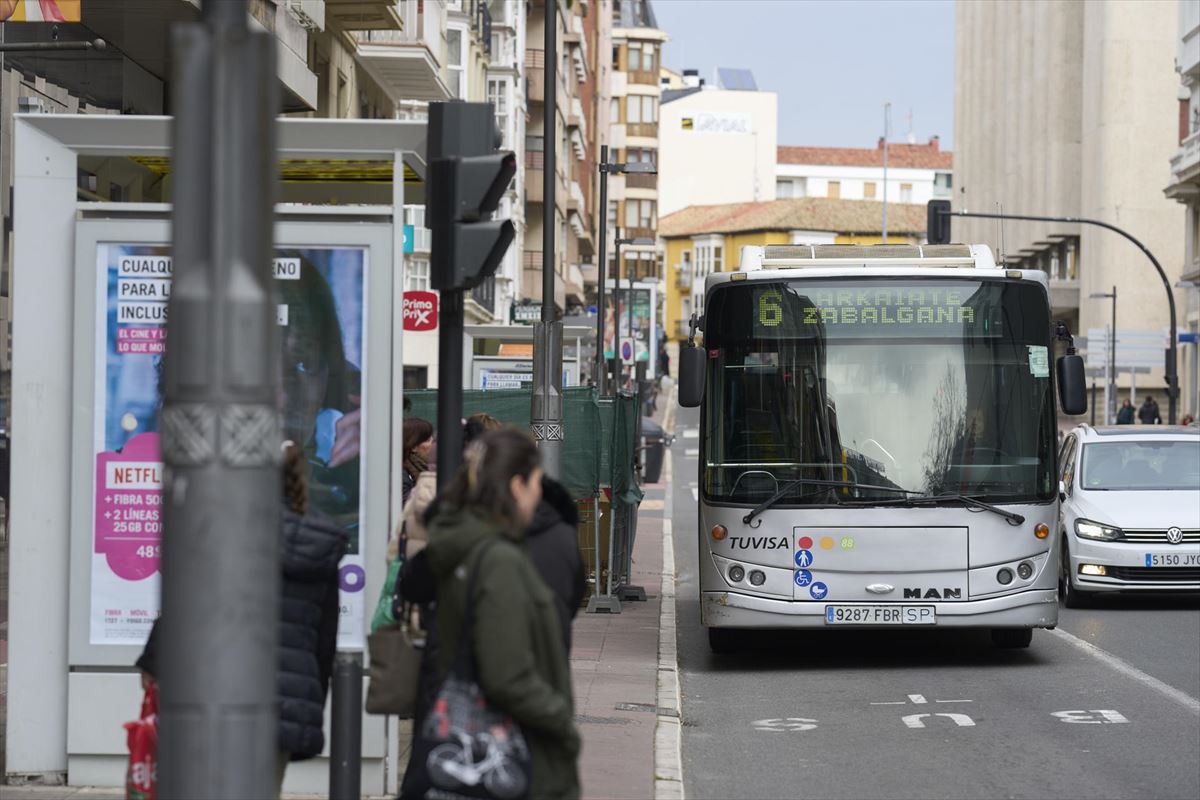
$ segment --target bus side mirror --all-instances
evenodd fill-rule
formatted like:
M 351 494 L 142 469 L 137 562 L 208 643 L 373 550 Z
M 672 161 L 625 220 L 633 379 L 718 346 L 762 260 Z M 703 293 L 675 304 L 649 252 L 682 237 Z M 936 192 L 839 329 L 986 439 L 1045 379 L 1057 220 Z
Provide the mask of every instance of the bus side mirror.
M 700 406 L 703 398 L 705 380 L 706 356 L 704 348 L 691 344 L 686 344 L 680 350 L 678 394 L 679 403 L 683 407 L 692 408 Z
M 1087 409 L 1087 397 L 1084 359 L 1075 353 L 1058 357 L 1056 364 L 1056 370 L 1060 403 L 1063 413 L 1070 415 L 1082 415 Z

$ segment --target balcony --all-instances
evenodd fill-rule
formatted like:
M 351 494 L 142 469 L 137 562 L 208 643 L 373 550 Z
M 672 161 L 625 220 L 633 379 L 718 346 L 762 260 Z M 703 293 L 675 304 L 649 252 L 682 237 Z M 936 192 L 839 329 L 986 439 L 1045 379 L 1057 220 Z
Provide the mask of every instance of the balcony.
M 676 285 L 680 290 L 690 291 L 693 284 L 693 275 L 689 266 L 686 270 L 682 265 L 675 265 Z
M 400 0 L 325 0 L 325 18 L 334 22 L 343 29 L 349 31 L 383 30 L 398 31 L 405 25 L 400 13 Z M 404 5 L 417 5 L 411 0 Z
M 657 174 L 649 173 L 627 173 L 625 176 L 625 184 L 627 188 L 657 190 Z
M 525 53 L 526 81 L 526 97 L 529 102 L 545 103 L 545 72 L 544 49 L 527 49 Z
M 1166 193 L 1170 197 L 1180 197 L 1184 195 L 1197 193 L 1200 189 L 1196 184 L 1200 182 L 1200 128 L 1191 134 L 1181 142 L 1180 148 L 1170 160 L 1171 177 L 1169 186 Z
M 450 92 L 441 77 L 441 67 L 445 60 L 443 31 L 445 26 L 444 10 L 441 4 L 432 2 L 419 3 L 415 0 L 405 0 L 400 7 L 403 13 L 403 30 L 360 30 L 353 35 L 358 45 L 359 60 L 388 93 L 396 100 L 444 101 L 450 98 Z
M 482 310 L 486 311 L 489 315 L 494 316 L 495 312 L 495 280 L 494 276 L 488 276 L 481 284 L 470 291 L 469 296 Z
M 650 123 L 627 123 L 626 128 L 626 132 L 629 137 L 658 138 L 658 122 Z
M 544 151 L 544 137 L 527 136 L 525 154 L 525 176 L 526 202 L 539 203 L 544 202 Z

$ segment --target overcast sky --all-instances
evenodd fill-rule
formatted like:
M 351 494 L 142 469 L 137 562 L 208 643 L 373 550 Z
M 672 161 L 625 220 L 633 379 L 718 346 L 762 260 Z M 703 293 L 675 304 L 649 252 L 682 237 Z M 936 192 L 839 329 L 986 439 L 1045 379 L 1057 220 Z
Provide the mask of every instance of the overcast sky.
M 954 5 L 950 0 L 652 0 L 659 27 L 670 36 L 663 65 L 676 71 L 694 67 L 711 84 L 716 67 L 749 68 L 760 89 L 777 93 L 779 114 L 778 144 L 873 147 L 883 132 L 884 102 L 892 102 L 891 141 L 903 141 L 911 127 L 918 143 L 937 133 L 945 150 L 953 147 L 953 113 Z

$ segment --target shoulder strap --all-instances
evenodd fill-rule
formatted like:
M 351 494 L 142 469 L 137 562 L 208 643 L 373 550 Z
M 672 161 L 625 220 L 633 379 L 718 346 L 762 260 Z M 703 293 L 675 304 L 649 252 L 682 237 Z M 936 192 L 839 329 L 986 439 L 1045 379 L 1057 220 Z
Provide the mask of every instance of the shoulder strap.
M 462 628 L 454 665 L 460 676 L 470 680 L 474 679 L 475 660 L 473 650 L 473 634 L 475 611 L 475 590 L 481 562 L 485 555 L 499 540 L 492 536 L 476 547 L 477 552 L 474 557 L 470 570 L 467 582 Z M 469 555 L 464 561 L 472 560 Z

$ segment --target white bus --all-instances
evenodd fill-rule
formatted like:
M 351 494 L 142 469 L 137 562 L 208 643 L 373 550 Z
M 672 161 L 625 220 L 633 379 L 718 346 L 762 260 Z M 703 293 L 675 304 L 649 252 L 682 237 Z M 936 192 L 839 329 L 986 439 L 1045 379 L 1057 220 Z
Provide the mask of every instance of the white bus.
M 1059 500 L 1055 382 L 1065 414 L 1085 411 L 1083 364 L 1063 323 L 1052 323 L 1045 272 L 998 268 L 987 246 L 950 245 L 804 246 L 744 247 L 740 271 L 707 276 L 701 316 L 692 317 L 692 337 L 680 353 L 680 405 L 701 408 L 699 483 L 700 584 L 702 619 L 715 652 L 736 647 L 738 630 L 842 626 L 924 626 L 989 628 L 998 647 L 1028 647 L 1034 628 L 1056 626 L 1058 555 L 1053 536 Z M 1051 364 L 1057 340 L 1066 342 L 1066 353 Z

